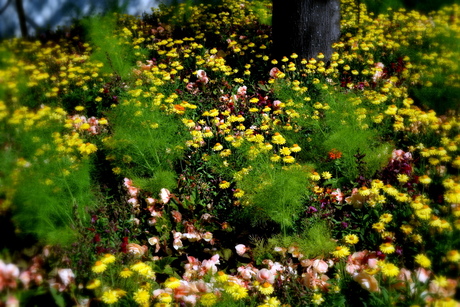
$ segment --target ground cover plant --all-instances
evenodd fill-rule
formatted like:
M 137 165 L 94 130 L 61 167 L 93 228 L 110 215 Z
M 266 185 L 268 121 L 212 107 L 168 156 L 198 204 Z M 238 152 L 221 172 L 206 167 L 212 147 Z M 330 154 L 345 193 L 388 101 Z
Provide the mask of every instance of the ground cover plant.
M 162 7 L 140 17 L 118 14 L 89 17 L 69 28 L 28 40 L 13 39 L 0 42 L 0 208 L 0 301 L 7 306 L 96 306 L 103 305 L 136 306 L 459 306 L 460 234 L 459 76 L 460 6 L 453 4 L 428 14 L 402 9 L 376 14 L 367 11 L 365 4 L 342 0 L 342 35 L 329 62 L 321 55 L 307 60 L 290 53 L 280 59 L 270 58 L 271 2 L 225 0 L 219 5 L 187 3 Z

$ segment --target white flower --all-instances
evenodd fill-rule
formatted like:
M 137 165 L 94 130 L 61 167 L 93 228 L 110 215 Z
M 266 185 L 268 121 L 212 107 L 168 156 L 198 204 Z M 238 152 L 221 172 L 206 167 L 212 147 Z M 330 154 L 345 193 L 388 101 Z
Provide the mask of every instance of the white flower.
M 248 249 L 245 245 L 241 244 L 239 244 L 235 246 L 236 251 L 239 256 L 241 256 L 245 254 L 245 253 Z
M 160 194 L 160 196 L 164 204 L 168 203 L 171 197 L 171 194 L 169 190 L 164 188 L 162 188 Z

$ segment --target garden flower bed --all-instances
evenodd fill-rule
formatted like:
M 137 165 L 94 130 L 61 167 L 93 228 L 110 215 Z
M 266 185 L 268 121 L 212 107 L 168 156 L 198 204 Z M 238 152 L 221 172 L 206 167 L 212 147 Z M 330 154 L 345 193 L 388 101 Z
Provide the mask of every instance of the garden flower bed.
M 305 60 L 292 53 L 279 60 L 270 57 L 271 2 L 225 0 L 221 6 L 183 4 L 157 9 L 140 17 L 118 14 L 91 17 L 76 22 L 74 26 L 32 39 L 10 39 L 0 43 L 0 223 L 4 229 L 0 241 L 0 305 L 77 306 L 115 305 L 122 306 L 458 306 L 460 258 L 460 167 L 459 76 L 460 6 L 452 5 L 427 15 L 403 9 L 376 16 L 354 1 L 342 0 L 342 35 L 329 62 L 321 55 Z

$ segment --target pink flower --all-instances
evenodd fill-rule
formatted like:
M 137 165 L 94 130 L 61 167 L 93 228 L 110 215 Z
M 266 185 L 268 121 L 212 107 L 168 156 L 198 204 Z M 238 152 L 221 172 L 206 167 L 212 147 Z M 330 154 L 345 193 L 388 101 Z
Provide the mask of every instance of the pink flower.
M 160 248 L 160 244 L 159 243 L 160 241 L 158 237 L 152 237 L 148 239 L 149 244 L 153 246 L 155 246 L 155 253 L 157 253 L 158 252 Z
M 277 78 L 279 73 L 281 73 L 281 72 L 277 67 L 273 67 L 270 71 L 269 73 L 270 77 L 275 78 Z
M 235 246 L 236 251 L 239 256 L 241 256 L 245 254 L 248 249 L 245 245 L 241 244 L 239 244 Z
M 257 272 L 257 274 L 256 279 L 262 284 L 265 282 L 270 282 L 268 283 L 273 284 L 275 279 L 275 275 L 272 271 L 265 268 L 262 269 Z
M 216 265 L 219 264 L 220 264 L 219 258 L 220 258 L 219 254 L 217 254 L 213 256 L 208 260 L 203 260 L 202 264 L 201 265 L 201 270 L 200 275 L 204 276 L 205 275 L 209 272 L 210 272 L 213 274 L 215 274 L 218 270 Z
M 213 237 L 213 234 L 211 232 L 207 232 L 202 235 L 203 240 L 205 240 L 207 242 L 211 241 Z
M 246 266 L 241 266 L 237 268 L 237 270 L 241 277 L 242 278 L 245 280 L 249 280 L 253 277 L 252 276 L 256 275 L 256 273 L 257 269 L 256 269 L 251 265 L 250 264 Z
M 247 88 L 246 86 L 242 86 L 238 88 L 237 93 L 240 97 L 244 98 L 246 95 Z
M 326 273 L 329 267 L 327 263 L 324 261 L 319 259 L 315 259 L 313 262 L 312 267 L 314 272 L 317 273 L 322 274 Z
M 16 288 L 17 284 L 17 279 L 19 276 L 20 272 L 18 267 L 14 264 L 10 263 L 11 264 L 5 264 L 1 259 L 0 262 L 0 291 L 4 289 L 5 288 L 9 288 L 13 289 Z
M 336 200 L 340 203 L 342 203 L 344 198 L 344 194 L 342 193 L 340 189 L 337 189 L 330 194 L 333 196 L 335 196 Z
M 58 274 L 60 279 L 65 287 L 66 287 L 73 281 L 75 277 L 72 270 L 70 269 L 58 269 Z
M 380 292 L 378 282 L 373 275 L 371 275 L 365 272 L 359 272 L 361 273 L 356 273 L 353 275 L 353 279 L 361 285 L 361 287 L 371 292 Z
M 172 212 L 171 210 L 171 215 L 172 215 L 174 220 L 176 223 L 180 223 L 182 220 L 182 215 L 179 211 L 173 210 Z
M 200 83 L 201 82 L 205 84 L 207 84 L 209 80 L 209 78 L 207 76 L 206 72 L 203 70 L 198 70 L 196 75 Z
M 168 189 L 162 188 L 160 194 L 160 196 L 164 204 L 168 203 L 171 197 L 171 194 Z
M 138 245 L 140 244 L 133 243 L 129 243 L 126 247 L 128 252 L 132 254 L 137 256 L 141 256 L 145 254 L 148 250 L 148 247 L 144 245 L 142 246 Z

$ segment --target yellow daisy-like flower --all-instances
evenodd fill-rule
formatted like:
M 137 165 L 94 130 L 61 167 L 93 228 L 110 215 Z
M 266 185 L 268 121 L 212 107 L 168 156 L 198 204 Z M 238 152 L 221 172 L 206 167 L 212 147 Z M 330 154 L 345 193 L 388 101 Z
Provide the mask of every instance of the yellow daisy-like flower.
M 358 243 L 359 241 L 359 239 L 357 235 L 353 234 L 349 234 L 344 237 L 344 241 L 348 244 L 352 244 L 353 245 Z
M 287 156 L 291 154 L 291 150 L 287 147 L 285 146 L 280 149 L 280 154 L 284 156 Z
M 364 186 L 362 186 L 358 191 L 358 193 L 362 196 L 369 196 L 371 192 L 371 190 Z
M 310 177 L 313 181 L 316 181 L 320 180 L 321 177 L 320 176 L 317 172 L 313 172 Z
M 379 219 L 381 221 L 379 222 L 387 223 L 391 222 L 393 217 L 392 214 L 388 213 L 385 213 L 381 215 Z
M 399 269 L 397 266 L 391 263 L 380 263 L 381 270 L 383 275 L 389 277 L 394 277 L 398 275 L 400 270 Z
M 116 257 L 114 255 L 110 254 L 105 254 L 101 260 L 101 262 L 105 264 L 109 264 L 114 262 L 116 261 Z
M 219 282 L 226 282 L 228 279 L 228 275 L 226 274 L 222 271 L 218 271 L 217 274 L 216 280 Z
M 182 282 L 178 279 L 174 277 L 170 277 L 164 282 L 164 286 L 167 288 L 174 289 L 179 287 L 181 283 Z
M 431 183 L 432 179 L 427 175 L 424 175 L 419 177 L 419 182 L 425 185 L 427 185 Z
M 374 229 L 378 232 L 382 232 L 385 228 L 385 224 L 381 222 L 377 222 L 379 223 L 374 223 L 372 227 Z
M 391 254 L 395 252 L 395 247 L 390 243 L 389 242 L 381 244 L 379 248 L 380 250 L 381 251 L 386 254 Z
M 223 149 L 223 147 L 220 143 L 216 143 L 212 149 L 214 151 L 219 151 Z
M 281 302 L 275 297 L 268 297 L 264 300 L 264 304 L 257 306 L 260 307 L 277 307 L 281 306 Z
M 109 289 L 109 290 L 103 292 L 103 293 L 100 299 L 105 303 L 108 304 L 113 304 L 117 302 L 120 298 L 122 293 L 116 290 Z
M 431 267 L 431 261 L 426 255 L 422 254 L 419 254 L 415 256 L 415 262 L 419 264 L 420 266 L 424 268 L 428 268 Z
M 98 279 L 96 279 L 91 281 L 87 284 L 86 288 L 89 289 L 95 289 L 99 287 L 101 285 L 101 281 Z
M 164 303 L 170 303 L 172 302 L 172 298 L 171 294 L 167 293 L 168 292 L 164 292 L 162 293 L 158 296 L 158 298 L 159 302 Z
M 258 287 L 258 289 L 261 293 L 265 295 L 269 295 L 273 293 L 274 291 L 274 287 L 268 282 L 264 282 L 263 284 Z
M 131 266 L 131 270 L 138 272 L 139 274 L 144 276 L 148 278 L 155 278 L 155 273 L 149 265 L 143 262 L 139 262 Z
M 297 144 L 295 144 L 289 149 L 293 152 L 299 152 L 301 151 L 301 147 Z
M 150 294 L 148 290 L 140 288 L 134 293 L 133 297 L 134 301 L 140 305 L 145 305 L 149 303 L 150 299 Z
M 350 253 L 349 249 L 347 247 L 343 246 L 337 246 L 335 251 L 331 252 L 332 253 L 334 257 L 338 258 L 342 258 L 348 256 Z
M 225 181 L 222 181 L 219 185 L 220 188 L 222 189 L 226 189 L 230 187 L 230 182 L 228 182 L 224 180 Z
M 453 262 L 459 262 L 460 260 L 460 254 L 458 250 L 450 250 L 452 251 L 448 251 L 446 256 L 447 256 L 448 261 Z
M 237 284 L 233 282 L 229 282 L 224 288 L 226 293 L 228 293 L 236 300 L 242 299 L 248 296 L 248 292 L 246 288 Z
M 201 296 L 199 301 L 203 306 L 207 307 L 215 305 L 217 301 L 217 296 L 213 293 L 206 293 Z
M 330 174 L 331 173 L 326 171 L 321 173 L 321 177 L 326 180 L 331 179 L 332 177 L 332 175 Z
M 128 268 L 124 268 L 119 274 L 120 277 L 124 278 L 128 278 L 134 274 L 135 273 Z
M 96 261 L 96 262 L 92 268 L 92 270 L 93 272 L 98 274 L 103 272 L 107 269 L 107 265 L 101 261 Z
M 408 234 L 412 233 L 413 229 L 413 227 L 409 225 L 405 224 L 400 227 L 400 228 L 404 234 L 408 235 Z
M 324 302 L 324 298 L 323 298 L 321 293 L 314 293 L 312 297 L 312 301 L 314 305 L 319 305 L 323 303 Z
M 287 156 L 283 157 L 283 162 L 287 163 L 291 164 L 289 163 L 293 163 L 295 162 L 295 158 L 291 156 Z
M 397 176 L 397 180 L 401 183 L 407 183 L 409 180 L 409 176 L 405 174 L 398 174 Z

